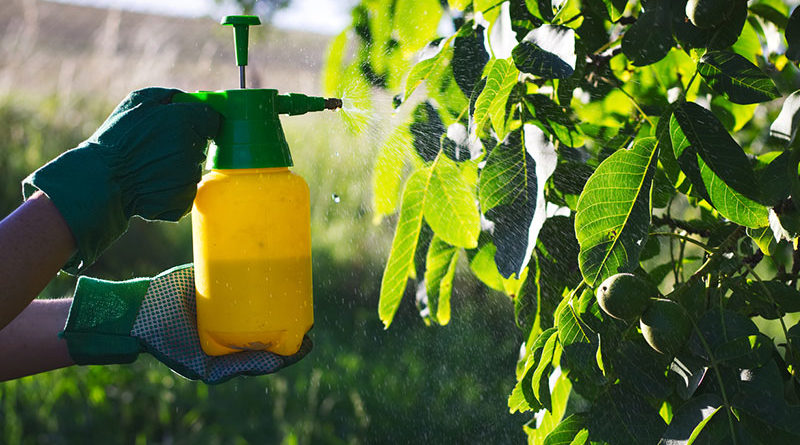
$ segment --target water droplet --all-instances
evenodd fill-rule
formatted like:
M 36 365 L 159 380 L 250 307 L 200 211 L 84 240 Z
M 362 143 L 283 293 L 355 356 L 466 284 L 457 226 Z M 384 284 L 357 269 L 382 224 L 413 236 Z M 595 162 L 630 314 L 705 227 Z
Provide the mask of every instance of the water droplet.
M 334 193 L 331 197 L 332 197 L 332 199 L 335 203 L 339 203 L 340 201 L 341 200 L 339 195 Z

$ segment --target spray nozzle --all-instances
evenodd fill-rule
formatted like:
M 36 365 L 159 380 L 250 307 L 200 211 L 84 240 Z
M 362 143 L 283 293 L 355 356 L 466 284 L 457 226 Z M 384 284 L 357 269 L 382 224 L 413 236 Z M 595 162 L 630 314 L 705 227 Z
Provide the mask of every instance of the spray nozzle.
M 276 112 L 282 114 L 297 115 L 315 111 L 321 111 L 326 109 L 333 110 L 342 107 L 342 100 L 337 98 L 328 98 L 309 96 L 297 93 L 292 93 L 284 95 L 278 95 L 276 99 Z
M 343 105 L 342 99 L 336 98 L 328 98 L 326 99 L 325 100 L 325 109 L 333 110 L 338 109 L 336 108 L 341 109 Z
M 240 88 L 246 88 L 245 67 L 248 62 L 248 40 L 249 26 L 261 25 L 260 20 L 258 16 L 244 15 L 231 15 L 223 18 L 220 24 L 234 26 L 235 53 L 236 63 L 239 67 L 240 79 Z

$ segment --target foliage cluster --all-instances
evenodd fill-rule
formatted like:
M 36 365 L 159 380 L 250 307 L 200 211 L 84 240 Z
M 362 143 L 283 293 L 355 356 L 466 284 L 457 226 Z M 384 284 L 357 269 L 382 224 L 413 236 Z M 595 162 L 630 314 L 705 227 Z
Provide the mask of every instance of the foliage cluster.
M 800 217 L 800 138 L 796 138 L 800 92 L 788 95 L 777 118 L 779 98 L 799 87 L 800 11 L 779 0 L 447 0 L 363 0 L 353 11 L 353 23 L 330 46 L 326 85 L 342 94 L 377 89 L 395 94 L 394 107 L 408 110 L 409 119 L 396 127 L 376 158 L 374 170 L 374 210 L 380 215 L 400 214 L 382 282 L 378 315 L 388 328 L 412 278 L 420 314 L 428 323 L 445 325 L 450 321 L 454 271 L 463 251 L 473 275 L 490 288 L 506 293 L 515 305 L 514 319 L 526 339 L 516 368 L 518 382 L 507 402 L 511 412 L 538 412 L 524 427 L 531 443 L 797 443 L 800 439 L 800 297 L 798 290 Z M 616 273 L 632 273 L 660 288 L 663 294 L 639 320 L 622 321 L 607 316 L 598 306 L 593 288 Z

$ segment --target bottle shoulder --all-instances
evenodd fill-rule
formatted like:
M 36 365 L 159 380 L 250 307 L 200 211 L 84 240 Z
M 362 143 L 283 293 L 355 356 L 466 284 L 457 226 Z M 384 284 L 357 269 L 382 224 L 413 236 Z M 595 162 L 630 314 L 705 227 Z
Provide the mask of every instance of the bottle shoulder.
M 232 189 L 241 190 L 255 190 L 267 192 L 271 190 L 282 192 L 293 190 L 308 194 L 308 186 L 304 178 L 287 168 L 264 168 L 259 169 L 217 170 L 212 170 L 205 174 L 198 186 L 198 194 L 206 193 L 212 190 Z

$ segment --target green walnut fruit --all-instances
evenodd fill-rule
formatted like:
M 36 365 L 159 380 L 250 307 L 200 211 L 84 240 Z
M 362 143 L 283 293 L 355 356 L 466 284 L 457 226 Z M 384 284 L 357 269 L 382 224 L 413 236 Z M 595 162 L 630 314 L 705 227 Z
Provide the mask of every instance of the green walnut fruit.
M 718 25 L 726 19 L 732 8 L 735 2 L 741 0 L 689 0 L 686 5 L 685 9 L 686 15 L 695 26 L 699 28 L 710 28 Z
M 640 327 L 643 335 L 648 344 L 655 350 L 663 354 L 674 355 L 681 349 L 688 339 L 691 332 L 692 326 L 687 313 L 678 303 L 667 299 L 654 299 L 649 307 L 642 315 L 640 321 Z
M 640 316 L 647 308 L 651 299 L 660 296 L 658 289 L 649 282 L 629 273 L 620 273 L 610 277 L 601 283 L 596 292 L 597 301 L 602 310 L 610 316 L 618 319 L 630 321 Z

